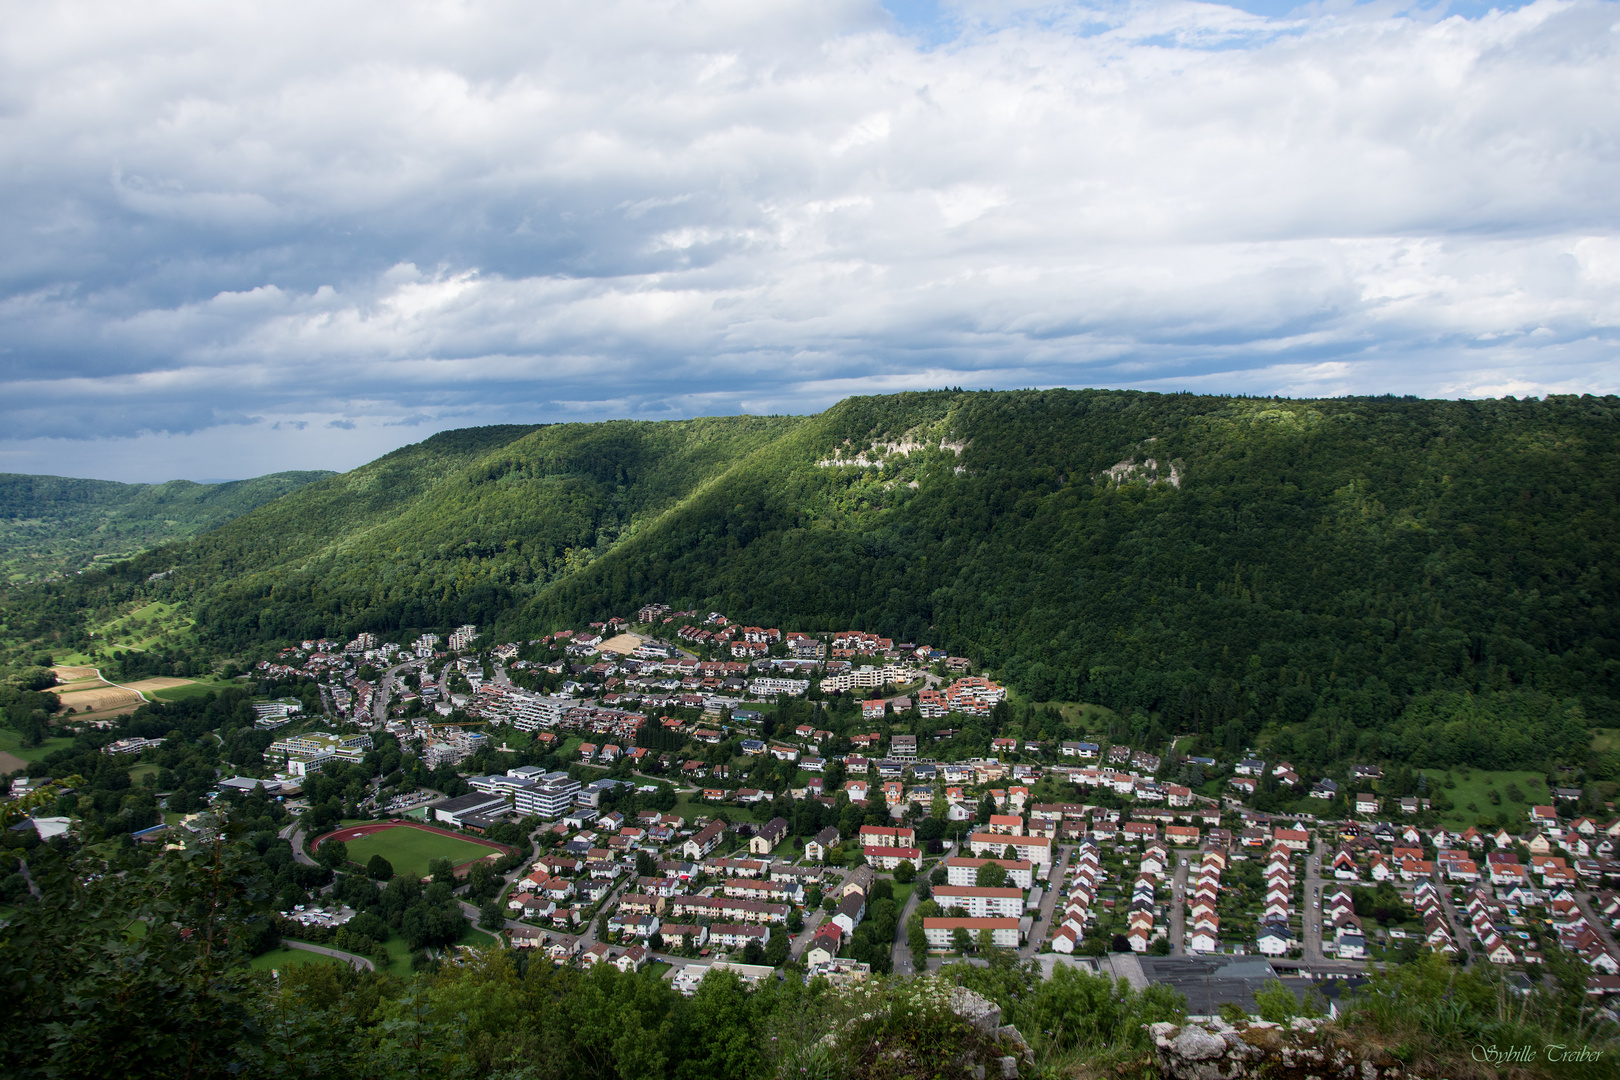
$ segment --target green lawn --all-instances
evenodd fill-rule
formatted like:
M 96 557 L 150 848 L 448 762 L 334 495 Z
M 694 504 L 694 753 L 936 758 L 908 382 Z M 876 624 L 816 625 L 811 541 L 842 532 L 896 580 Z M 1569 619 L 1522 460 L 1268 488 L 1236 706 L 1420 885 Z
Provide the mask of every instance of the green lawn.
M 8 752 L 30 763 L 43 759 L 58 750 L 71 747 L 74 741 L 72 737 L 56 737 L 43 740 L 40 745 L 32 747 L 22 746 L 20 737 L 14 732 L 7 730 L 0 730 L 0 751 Z
M 905 905 L 916 888 L 916 880 L 908 884 L 893 883 L 893 898 L 895 902 L 897 912 L 902 911 Z
M 346 842 L 349 860 L 363 867 L 373 855 L 380 854 L 389 862 L 398 874 L 420 878 L 428 875 L 428 861 L 437 858 L 449 858 L 457 865 L 484 857 L 494 852 L 492 848 L 461 839 L 407 827 L 397 827 Z
M 282 946 L 252 958 L 248 965 L 250 970 L 272 970 L 294 965 L 314 963 L 339 964 L 346 962 L 327 956 Z M 408 956 L 406 965 L 409 969 Z
M 387 973 L 403 977 L 410 977 L 412 973 L 412 957 L 411 952 L 404 940 L 397 934 L 392 934 L 389 939 L 384 945 L 390 958 L 390 965 L 385 969 Z
M 163 701 L 174 702 L 191 698 L 210 696 L 228 683 L 193 683 L 191 684 L 147 692 L 149 696 Z
M 1080 733 L 1105 731 L 1111 721 L 1117 718 L 1117 714 L 1105 706 L 1089 703 L 1052 701 L 1035 704 L 1038 709 L 1056 708 L 1068 726 L 1077 729 Z
M 459 944 L 481 947 L 497 946 L 501 943 L 495 936 L 470 924 L 458 943 Z
M 1491 771 L 1455 768 L 1448 772 L 1456 787 L 1446 788 L 1444 783 L 1447 772 L 1429 771 L 1430 784 L 1440 783 L 1438 788 L 1454 805 L 1452 809 L 1441 814 L 1441 821 L 1449 826 L 1468 827 L 1486 815 L 1499 822 L 1505 820 L 1510 830 L 1518 834 L 1528 826 L 1528 810 L 1530 806 L 1551 802 L 1542 773 L 1527 771 Z M 1513 800 L 1505 789 L 1510 783 L 1516 786 L 1522 798 Z M 1500 802 L 1492 802 L 1490 794 L 1494 790 Z
M 719 804 L 705 802 L 698 797 L 684 794 L 678 796 L 675 807 L 671 812 L 680 816 L 690 824 L 696 817 L 706 815 L 712 817 L 718 810 Z

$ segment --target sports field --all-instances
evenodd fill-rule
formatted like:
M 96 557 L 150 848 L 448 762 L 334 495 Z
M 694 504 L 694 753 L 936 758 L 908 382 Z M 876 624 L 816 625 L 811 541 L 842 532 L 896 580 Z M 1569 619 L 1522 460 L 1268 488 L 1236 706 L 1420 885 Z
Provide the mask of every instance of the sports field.
M 340 829 L 329 837 L 344 841 L 350 861 L 363 867 L 374 855 L 381 854 L 400 875 L 421 878 L 429 873 L 428 864 L 431 859 L 448 858 L 457 867 L 508 850 L 499 844 L 478 842 L 407 825 L 362 826 Z

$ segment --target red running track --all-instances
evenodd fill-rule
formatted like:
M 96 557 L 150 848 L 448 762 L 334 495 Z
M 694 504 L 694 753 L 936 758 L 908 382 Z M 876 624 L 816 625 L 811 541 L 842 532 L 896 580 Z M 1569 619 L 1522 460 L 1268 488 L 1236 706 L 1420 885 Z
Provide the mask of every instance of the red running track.
M 506 845 L 465 834 L 414 822 L 400 821 L 390 821 L 347 827 L 321 835 L 311 842 L 310 851 L 318 850 L 319 845 L 330 838 L 345 842 L 393 828 L 409 828 L 450 837 L 493 849 L 503 854 L 511 854 L 518 849 Z M 479 860 L 470 860 L 454 867 L 459 871 Z

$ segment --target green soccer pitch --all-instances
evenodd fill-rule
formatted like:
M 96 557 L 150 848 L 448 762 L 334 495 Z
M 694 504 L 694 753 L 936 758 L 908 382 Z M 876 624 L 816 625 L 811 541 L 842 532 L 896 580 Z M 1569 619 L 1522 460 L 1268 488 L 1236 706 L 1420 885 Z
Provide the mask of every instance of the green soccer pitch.
M 499 849 L 473 842 L 405 826 L 397 826 L 345 841 L 349 860 L 363 868 L 373 855 L 380 854 L 389 862 L 397 874 L 419 878 L 427 876 L 429 860 L 446 857 L 456 866 L 499 853 Z

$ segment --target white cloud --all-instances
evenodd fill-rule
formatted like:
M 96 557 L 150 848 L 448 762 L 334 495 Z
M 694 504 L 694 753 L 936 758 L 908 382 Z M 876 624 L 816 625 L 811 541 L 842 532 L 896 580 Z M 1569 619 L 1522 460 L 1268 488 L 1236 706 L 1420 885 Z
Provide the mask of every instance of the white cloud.
M 1620 4 L 1549 0 L 1473 18 L 1325 5 L 1271 20 L 1214 4 L 954 4 L 960 38 L 924 49 L 867 0 L 594 4 L 121 5 L 84 0 L 18 9 L 0 37 L 0 415 L 14 440 L 135 435 L 156 469 L 194 432 L 308 428 L 328 454 L 449 425 L 517 419 L 817 408 L 846 393 L 930 385 L 1120 385 L 1256 392 L 1477 394 L 1619 389 L 1620 137 Z M 267 439 L 261 471 L 279 467 L 286 443 Z

